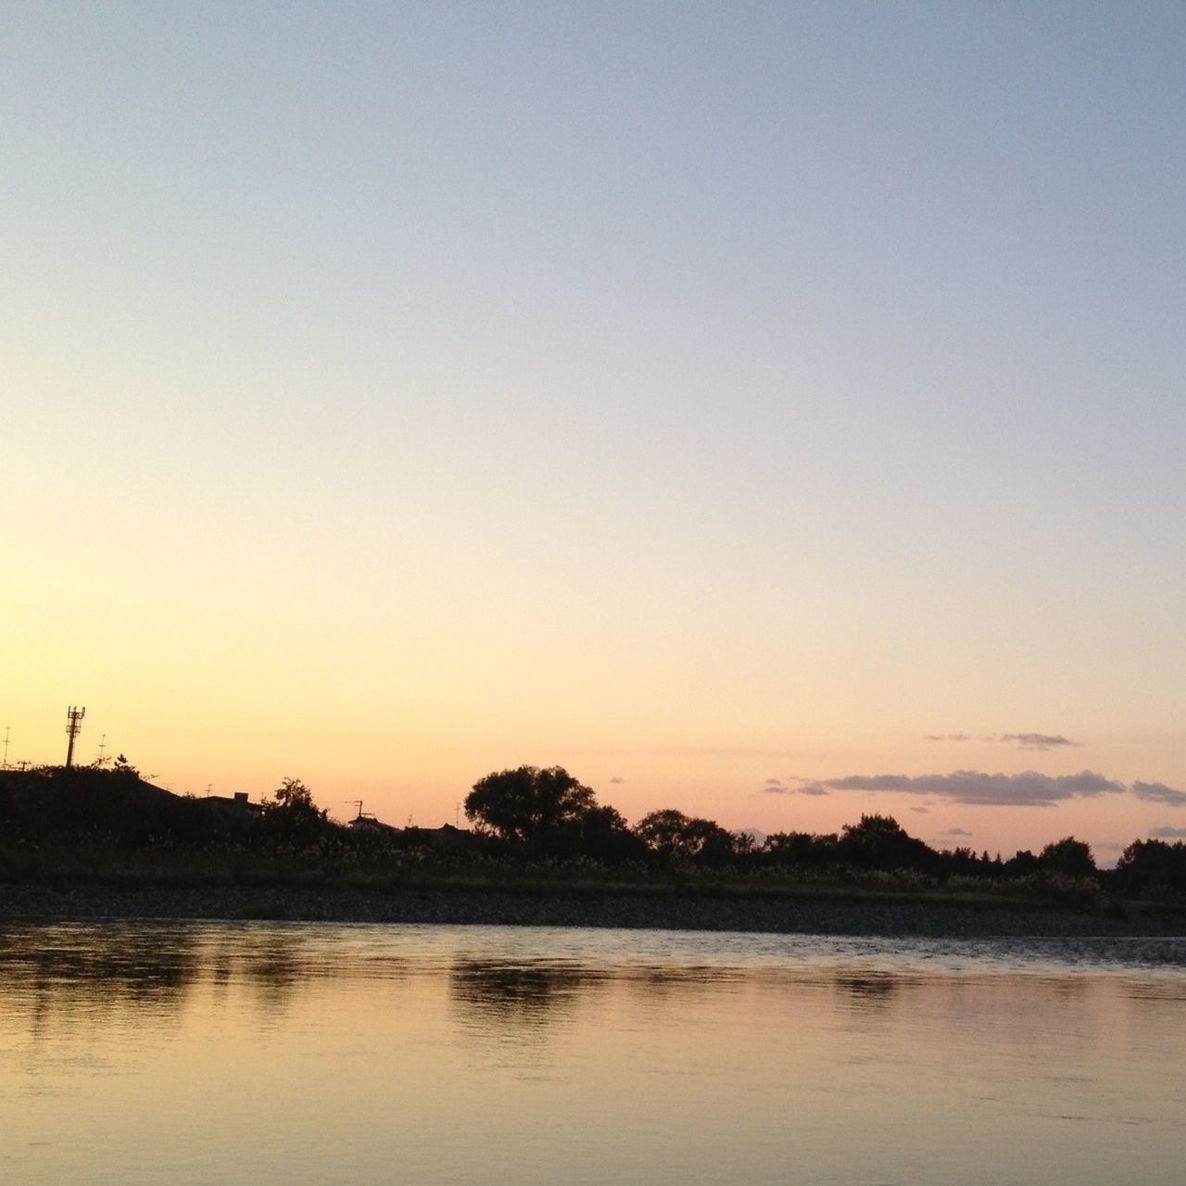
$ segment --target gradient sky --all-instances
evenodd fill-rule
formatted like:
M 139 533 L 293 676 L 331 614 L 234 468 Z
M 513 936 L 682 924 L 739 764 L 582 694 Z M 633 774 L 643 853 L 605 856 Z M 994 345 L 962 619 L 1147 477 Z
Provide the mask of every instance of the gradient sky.
M 1186 826 L 1186 398 L 1186 7 L 1143 3 L 32 4 L 0 0 L 0 504 L 3 508 L 0 729 L 10 728 L 9 760 L 62 761 L 66 705 L 87 705 L 79 757 L 120 751 L 173 790 L 265 793 L 295 775 L 339 818 L 356 798 L 390 822 L 444 823 L 479 776 L 514 764 L 564 765 L 631 819 L 665 805 L 760 830 L 833 830 L 870 810 L 890 813 L 927 842 L 1011 851 L 1075 833 L 1107 864 L 1129 840 Z

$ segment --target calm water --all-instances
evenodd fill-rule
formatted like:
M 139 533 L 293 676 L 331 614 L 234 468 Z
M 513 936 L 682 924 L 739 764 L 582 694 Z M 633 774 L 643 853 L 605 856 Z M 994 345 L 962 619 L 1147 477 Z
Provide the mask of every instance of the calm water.
M 247 924 L 11 926 L 0 930 L 0 1183 L 33 1184 L 363 1183 L 488 1184 L 634 1183 L 1059 1184 L 1181 1183 L 1186 1152 L 1186 944 L 1182 940 L 933 942 L 668 932 Z

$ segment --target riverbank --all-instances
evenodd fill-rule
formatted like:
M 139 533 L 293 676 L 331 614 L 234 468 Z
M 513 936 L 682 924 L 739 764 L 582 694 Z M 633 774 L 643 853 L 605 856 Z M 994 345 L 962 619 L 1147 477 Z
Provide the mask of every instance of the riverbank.
M 317 922 L 594 927 L 929 937 L 1186 935 L 1186 915 L 1179 911 L 1128 908 L 1099 912 L 1077 911 L 1047 905 L 900 896 L 810 894 L 744 895 L 698 891 L 640 892 L 627 889 L 540 887 L 411 886 L 382 889 L 344 886 L 239 885 L 233 886 L 132 886 L 12 883 L 0 885 L 0 922 L 154 919 L 310 921 Z

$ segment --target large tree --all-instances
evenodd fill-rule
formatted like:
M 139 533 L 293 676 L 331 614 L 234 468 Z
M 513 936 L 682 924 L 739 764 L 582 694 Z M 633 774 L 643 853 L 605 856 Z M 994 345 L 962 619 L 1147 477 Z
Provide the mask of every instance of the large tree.
M 1186 845 L 1179 840 L 1171 844 L 1159 839 L 1136 840 L 1125 849 L 1116 867 L 1116 880 L 1124 893 L 1172 893 L 1180 895 L 1186 893 Z
M 633 830 L 656 854 L 666 859 L 677 858 L 694 858 L 708 864 L 726 861 L 735 853 L 735 837 L 714 821 L 697 817 L 690 817 L 675 809 L 661 809 L 650 813 L 638 822 Z
M 837 849 L 840 859 L 858 867 L 893 871 L 899 869 L 931 870 L 937 863 L 939 855 L 921 840 L 910 836 L 894 818 L 877 814 L 862 814 L 859 824 L 843 826 Z
M 533 841 L 579 821 L 597 807 L 593 791 L 580 783 L 562 767 L 541 768 L 522 766 L 518 768 L 489 774 L 476 783 L 464 803 L 465 816 L 478 824 L 479 828 L 508 840 Z
M 1038 858 L 1040 864 L 1057 872 L 1071 876 L 1092 877 L 1098 872 L 1091 849 L 1087 843 L 1070 836 L 1046 845 L 1043 849 Z
M 324 823 L 327 818 L 327 811 L 316 806 L 310 789 L 298 779 L 285 778 L 273 794 L 271 801 L 265 801 L 264 806 L 268 817 L 286 829 L 310 829 Z

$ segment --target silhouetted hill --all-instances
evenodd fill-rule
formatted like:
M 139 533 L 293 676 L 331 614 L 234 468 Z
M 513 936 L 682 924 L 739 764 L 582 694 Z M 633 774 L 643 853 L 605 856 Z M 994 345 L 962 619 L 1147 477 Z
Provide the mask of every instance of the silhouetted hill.
M 244 806 L 225 799 L 205 800 L 176 795 L 146 781 L 131 769 L 103 770 L 90 767 L 49 767 L 29 770 L 0 770 L 0 833 L 9 840 L 96 835 L 117 843 L 137 845 L 165 837 L 194 838 L 225 830 L 245 820 Z
M 179 801 L 179 797 L 142 779 L 134 772 L 116 772 L 87 768 L 54 767 L 20 771 L 16 770 L 0 771 L 0 821 L 23 831 L 38 833 L 79 830 L 110 825 L 144 817 L 167 818 Z

